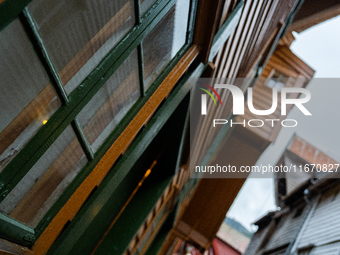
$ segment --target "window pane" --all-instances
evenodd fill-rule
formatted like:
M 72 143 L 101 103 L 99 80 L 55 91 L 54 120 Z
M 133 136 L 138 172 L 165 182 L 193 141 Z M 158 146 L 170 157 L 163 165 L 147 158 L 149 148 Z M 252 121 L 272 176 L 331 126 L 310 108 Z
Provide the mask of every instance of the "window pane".
M 267 83 L 267 86 L 271 88 L 278 88 L 276 89 L 280 92 L 283 87 L 285 87 L 285 86 L 289 80 L 289 78 L 288 76 L 281 73 L 276 70 L 274 70 L 274 72 L 270 78 Z
M 131 54 L 109 79 L 78 115 L 78 119 L 84 131 L 84 133 L 93 150 L 95 151 L 99 148 L 132 106 L 136 102 L 140 96 L 140 90 L 138 70 L 138 62 L 136 50 L 134 50 Z
M 140 0 L 141 16 L 143 16 L 150 8 L 156 1 L 157 0 Z
M 70 94 L 80 83 L 98 64 L 102 59 L 134 25 L 134 9 L 133 0 L 129 1 L 125 0 L 103 0 L 99 1 L 83 0 L 63 0 L 59 1 L 49 0 L 34 0 L 28 8 L 36 22 L 48 52 L 58 72 L 65 87 L 66 92 Z
M 0 204 L 0 211 L 8 215 L 13 218 L 25 223 L 32 227 L 36 227 L 39 222 L 83 167 L 87 162 L 85 155 L 70 125 L 59 137 L 35 164 L 32 168 L 7 196 Z
M 0 75 L 1 79 L 0 98 L 0 173 L 4 168 L 24 146 L 30 139 L 60 106 L 60 102 L 53 88 L 49 83 L 48 77 L 40 63 L 19 21 L 15 20 L 8 26 L 0 32 Z
M 144 67 L 145 89 L 146 89 L 152 84 L 165 67 L 185 43 L 186 41 L 186 36 L 190 1 L 186 0 L 179 0 L 148 35 L 143 42 Z

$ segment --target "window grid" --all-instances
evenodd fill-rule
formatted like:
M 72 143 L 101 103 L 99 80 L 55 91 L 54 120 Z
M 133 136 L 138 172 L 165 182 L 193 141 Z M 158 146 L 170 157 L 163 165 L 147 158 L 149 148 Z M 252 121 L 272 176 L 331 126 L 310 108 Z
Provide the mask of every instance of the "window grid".
M 49 77 L 50 81 L 61 101 L 64 105 L 68 103 L 68 99 L 65 91 L 59 76 L 54 66 L 49 57 L 46 49 L 42 39 L 40 35 L 33 19 L 26 7 L 19 16 L 20 21 L 24 28 L 39 58 L 43 65 L 43 66 Z
M 1 174 L 3 187 L 2 192 L 0 194 L 0 201 L 9 193 L 5 190 L 11 190 L 16 183 L 24 176 L 19 174 L 19 178 L 14 178 L 18 171 L 22 171 L 26 173 L 33 164 L 29 164 L 24 158 L 31 158 L 30 161 L 37 161 L 40 157 L 67 126 L 69 124 L 92 97 L 102 86 L 106 81 L 114 72 L 145 36 L 150 29 L 144 29 L 152 22 L 154 22 L 153 17 L 158 15 L 159 10 L 164 15 L 169 8 L 162 8 L 171 5 L 172 6 L 175 2 L 174 0 L 167 3 L 163 0 L 156 3 L 158 6 L 156 13 L 152 12 L 148 14 L 148 19 L 144 19 L 145 22 L 131 32 L 127 34 L 125 38 L 131 39 L 134 42 L 128 47 L 127 47 L 121 43 L 114 48 L 102 62 L 76 90 L 72 92 L 68 98 L 69 102 L 62 107 L 53 115 L 49 121 L 31 140 L 4 170 Z M 136 36 L 143 31 L 145 33 L 138 37 Z M 30 166 L 22 170 L 25 164 Z M 47 141 L 41 141 L 46 137 Z M 35 137 L 39 137 L 39 139 L 35 139 Z M 125 50 L 123 54 L 121 52 Z
M 71 123 L 72 127 L 81 146 L 84 151 L 87 158 L 90 161 L 94 159 L 94 154 L 90 145 L 85 137 L 85 135 L 82 128 L 81 127 L 77 118 L 75 118 Z
M 50 59 L 34 21 L 26 7 L 19 15 L 20 20 L 24 27 L 34 48 L 48 75 L 51 83 L 62 102 L 62 106 L 38 132 L 4 170 L 0 175 L 2 180 L 0 184 L 0 201 L 2 201 L 6 196 L 47 150 L 70 123 L 74 132 L 84 151 L 89 162 L 81 171 L 74 181 L 65 191 L 66 195 L 59 199 L 56 203 L 44 217 L 35 229 L 35 235 L 38 236 L 46 228 L 47 224 L 64 203 L 68 196 L 67 194 L 72 194 L 82 181 L 96 164 L 108 148 L 109 144 L 116 139 L 119 130 L 114 130 L 95 155 L 92 150 L 76 117 L 79 112 L 90 100 L 95 93 L 104 85 L 107 80 L 130 54 L 136 47 L 138 51 L 139 75 L 141 94 L 141 98 L 135 105 L 135 109 L 129 111 L 121 122 L 120 129 L 127 125 L 152 93 L 156 90 L 157 86 L 165 77 L 185 52 L 192 40 L 192 29 L 188 30 L 186 41 L 187 42 L 159 76 L 148 91 L 148 96 L 145 98 L 144 81 L 144 66 L 142 46 L 142 41 L 168 11 L 176 2 L 176 0 L 157 0 L 141 19 L 140 10 L 140 0 L 133 0 L 135 4 L 136 24 L 131 30 L 107 55 L 101 62 L 76 89 L 68 97 L 57 72 Z M 192 1 L 190 7 L 188 27 L 191 28 L 194 26 L 194 19 L 195 11 L 191 10 L 193 4 L 196 10 L 196 1 Z M 0 30 L 7 26 L 10 22 L 6 20 L 0 26 Z M 26 5 L 31 2 L 27 1 Z M 54 212 L 50 211 L 54 208 Z

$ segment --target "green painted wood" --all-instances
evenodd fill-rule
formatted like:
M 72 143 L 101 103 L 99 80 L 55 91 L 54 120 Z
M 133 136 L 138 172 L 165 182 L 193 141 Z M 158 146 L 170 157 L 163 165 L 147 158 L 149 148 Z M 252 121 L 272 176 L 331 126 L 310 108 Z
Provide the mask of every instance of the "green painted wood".
M 141 13 L 140 0 L 134 0 L 135 11 L 136 25 L 142 24 L 141 23 Z
M 18 154 L 14 160 L 7 165 L 0 175 L 2 189 L 0 189 L 0 201 L 4 199 L 7 195 L 38 160 L 64 130 L 73 120 L 82 109 L 105 83 L 143 39 L 153 28 L 174 4 L 176 0 L 168 1 L 157 1 L 158 5 L 154 6 L 144 17 L 141 25 L 134 28 L 128 34 L 103 60 L 99 65 L 75 90 L 69 97 L 69 103 L 60 107 L 47 123 L 37 133 Z M 184 53 L 188 46 L 185 46 L 175 57 L 166 69 L 155 82 L 148 96 L 140 100 L 136 104 L 128 114 L 130 121 L 155 90 L 160 83 L 170 71 Z M 118 132 L 123 130 L 122 125 L 119 125 L 114 132 Z M 99 152 L 94 157 L 100 157 L 104 154 Z
M 176 109 L 160 132 L 159 139 L 163 149 L 168 143 L 168 145 L 161 157 L 158 161 L 151 174 L 146 180 L 133 198 L 127 206 L 123 213 L 104 238 L 95 253 L 96 254 L 123 254 L 142 224 L 143 224 L 174 176 L 180 146 L 180 142 L 183 134 L 186 121 L 186 114 L 189 103 L 189 95 L 187 95 Z M 149 155 L 142 155 L 145 157 L 149 157 Z
M 232 33 L 236 28 L 239 22 L 242 12 L 244 4 L 244 1 L 241 0 L 219 30 L 214 37 L 211 49 L 209 55 L 209 62 L 211 62 L 221 48 Z
M 2 30 L 8 25 L 15 19 L 17 18 L 19 14 L 32 0 L 5 0 L 4 2 L 0 4 L 0 18 L 1 16 L 0 25 L 0 31 Z
M 160 149 L 166 149 L 158 160 L 156 165 L 149 176 L 127 206 L 121 215 L 103 239 L 95 253 L 96 254 L 123 254 L 139 229 L 145 221 L 147 217 L 155 206 L 158 201 L 173 178 L 176 168 L 176 161 L 179 151 L 181 138 L 184 131 L 185 123 L 189 101 L 189 95 L 187 95 L 180 103 L 176 109 L 160 131 L 160 132 L 154 140 L 159 140 L 161 145 Z M 142 157 L 152 157 L 153 155 L 143 154 Z
M 187 43 L 190 44 L 193 42 L 193 37 L 194 33 L 193 32 L 195 28 L 196 14 L 197 12 L 198 0 L 191 0 L 190 5 L 190 15 L 188 25 Z
M 0 214 L 0 238 L 1 238 L 23 245 L 28 246 L 32 245 L 35 239 L 34 233 L 33 229 L 27 226 L 22 223 L 15 220 L 1 213 Z
M 123 254 L 136 233 L 145 220 L 168 185 L 172 178 L 170 177 L 164 178 L 164 171 L 161 169 L 154 169 L 154 170 L 142 186 L 140 190 L 126 208 L 123 215 L 120 217 L 103 240 L 95 253 L 100 255 L 109 254 Z
M 63 105 L 68 103 L 68 99 L 61 80 L 56 69 L 53 64 L 48 54 L 42 39 L 38 31 L 38 29 L 32 17 L 26 8 L 25 8 L 19 15 L 19 19 L 25 30 L 25 31 L 33 45 L 35 51 L 46 72 L 49 77 L 51 84 L 54 88 Z
M 48 223 L 58 212 L 61 208 L 67 201 L 69 197 L 73 194 L 76 189 L 83 181 L 96 165 L 104 154 L 110 148 L 112 144 L 117 138 L 120 134 L 131 121 L 143 105 L 144 105 L 151 95 L 148 92 L 148 95 L 138 101 L 134 106 L 126 115 L 107 139 L 99 150 L 94 154 L 94 159 L 87 164 L 82 171 L 78 174 L 74 180 L 70 185 L 64 192 L 62 197 L 60 197 L 50 210 L 45 216 L 39 224 L 35 230 L 37 238 L 42 232 Z M 174 64 L 178 62 L 178 59 L 173 59 L 173 65 L 170 64 L 169 69 L 164 71 L 169 72 L 173 68 Z M 153 87 L 148 88 L 155 90 L 158 86 L 156 82 Z M 187 48 L 186 46 L 181 53 L 180 51 L 180 57 L 184 53 Z
M 141 42 L 137 49 L 138 49 L 138 53 L 139 67 L 139 76 L 140 88 L 141 96 L 144 97 L 145 95 L 145 91 L 144 86 L 145 88 L 144 81 L 144 62 L 143 51 L 142 42 Z
M 86 253 L 91 251 L 96 243 L 99 241 L 109 224 L 117 214 L 128 198 L 132 191 L 140 180 L 151 163 L 149 157 L 145 156 L 156 152 L 150 146 L 152 142 L 164 126 L 167 121 L 181 102 L 190 89 L 190 84 L 186 82 L 190 75 L 187 75 L 177 86 L 164 103 L 151 119 L 132 144 L 110 172 L 99 187 L 88 200 L 84 206 L 70 225 L 52 247 L 49 254 L 74 254 L 74 252 L 82 252 Z M 174 173 L 175 167 L 174 165 L 172 174 Z M 157 149 L 157 153 L 161 150 Z M 96 211 L 95 215 L 92 211 Z
M 10 192 L 21 179 L 38 160 L 69 124 L 73 123 L 74 118 L 113 73 L 168 11 L 173 6 L 176 1 L 158 0 L 148 11 L 141 20 L 141 24 L 133 28 L 127 35 L 103 60 L 98 66 L 82 83 L 70 96 L 68 104 L 63 105 L 38 132 L 9 165 L 4 170 L 0 175 L 0 202 Z M 188 40 L 188 44 L 184 46 L 160 75 L 148 90 L 148 95 L 140 99 L 128 113 L 102 146 L 93 156 L 90 151 L 86 149 L 88 145 L 84 140 L 82 146 L 87 156 L 90 161 L 88 163 L 45 216 L 35 229 L 35 237 L 38 237 L 76 189 L 96 165 L 107 150 L 133 118 L 172 69 L 189 47 L 191 40 Z M 21 15 L 24 22 L 27 22 L 36 40 L 41 52 L 45 55 L 43 44 L 39 44 L 39 34 L 29 22 L 33 22 L 27 13 Z M 191 10 L 190 25 L 192 27 L 194 23 L 195 10 Z M 82 143 L 82 137 L 81 132 L 76 133 Z M 47 61 L 50 61 L 46 53 Z M 75 123 L 74 129 L 77 131 Z
M 77 118 L 75 118 L 71 123 L 73 130 L 75 133 L 84 152 L 88 160 L 90 161 L 94 159 L 94 155 L 91 147 L 87 140 L 79 122 Z

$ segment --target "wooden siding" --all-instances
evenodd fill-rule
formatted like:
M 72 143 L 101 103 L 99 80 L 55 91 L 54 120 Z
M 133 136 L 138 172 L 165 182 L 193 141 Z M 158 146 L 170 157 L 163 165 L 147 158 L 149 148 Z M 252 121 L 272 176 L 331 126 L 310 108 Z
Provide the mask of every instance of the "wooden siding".
M 241 71 L 247 68 L 241 63 L 241 59 L 245 60 L 255 54 L 257 45 L 254 40 L 274 40 L 273 36 L 264 35 L 262 30 L 271 28 L 272 34 L 277 32 L 276 28 L 267 22 L 268 18 L 280 7 L 271 2 L 246 1 L 238 27 L 236 29 L 219 52 L 213 62 L 212 78 L 215 78 L 215 82 L 230 83 L 244 89 L 250 84 L 243 84 L 234 77 L 244 77 L 253 78 L 256 73 L 252 73 L 250 68 L 247 72 Z M 288 87 L 305 87 L 314 74 L 314 70 L 297 57 L 287 46 L 279 46 L 274 53 L 265 67 L 260 77 L 266 79 L 272 75 L 274 70 L 286 75 L 290 78 L 286 85 Z M 213 119 L 221 118 L 219 116 L 228 116 L 232 108 L 232 102 L 229 90 L 223 90 L 220 94 L 222 102 L 226 102 L 223 108 L 216 108 L 211 100 L 208 104 L 206 111 L 210 113 L 207 121 L 200 120 L 199 126 L 201 127 L 197 134 L 206 139 L 200 139 L 199 143 L 193 147 L 200 149 L 192 152 L 192 162 L 200 162 L 211 144 L 213 139 L 219 131 L 219 128 L 211 128 L 210 124 Z M 272 90 L 265 85 L 266 80 L 260 80 L 254 87 L 254 95 L 256 98 L 254 105 L 256 109 L 269 109 L 272 104 Z M 282 125 L 278 122 L 271 128 L 271 122 L 265 122 L 266 124 L 261 128 L 252 129 L 252 132 L 266 140 L 273 142 L 276 138 Z M 277 109 L 270 117 L 274 119 L 284 120 L 285 116 L 281 116 L 280 107 L 280 96 Z M 247 109 L 244 118 L 239 116 L 235 121 L 240 121 L 254 119 L 254 116 Z M 263 116 L 257 116 L 256 119 L 266 120 Z M 268 45 L 263 45 L 262 53 Z M 254 52 L 250 55 L 249 49 L 253 49 Z M 300 95 L 289 95 L 296 98 Z M 288 112 L 292 107 L 288 106 Z
M 339 188 L 336 190 L 331 190 L 326 193 L 322 196 L 320 201 L 317 206 L 308 224 L 305 228 L 297 248 L 308 246 L 306 245 L 312 244 L 315 246 L 322 246 L 333 242 L 340 241 L 340 220 L 338 216 L 340 209 L 340 201 Z
M 312 69 L 295 55 L 290 49 L 285 46 L 278 46 L 274 53 L 265 67 L 260 77 L 253 88 L 253 104 L 255 109 L 262 110 L 270 109 L 272 105 L 272 96 L 273 92 L 272 88 L 268 87 L 267 83 L 275 71 L 276 71 L 288 77 L 285 87 L 306 87 L 308 83 L 314 74 L 314 70 Z M 256 134 L 266 140 L 273 142 L 278 135 L 281 128 L 281 122 L 287 117 L 281 115 L 281 100 L 280 93 L 278 93 L 278 104 L 275 112 L 268 116 L 258 116 L 251 113 L 247 107 L 245 107 L 245 116 L 236 116 L 236 121 L 241 122 L 244 120 L 247 122 L 252 119 L 261 119 L 265 124 L 259 128 L 252 128 L 248 126 L 245 128 L 249 129 Z M 280 119 L 273 126 L 271 121 L 264 121 L 267 119 Z M 288 98 L 298 98 L 300 94 L 288 94 Z M 287 106 L 287 114 L 291 110 L 292 106 Z
M 324 254 L 331 255 L 338 255 L 340 251 L 340 242 L 335 242 L 337 243 L 334 243 L 318 247 L 314 248 L 311 252 L 310 255 L 326 255 Z
M 254 232 L 254 234 L 249 245 L 246 250 L 243 254 L 246 255 L 251 255 L 256 254 L 257 251 L 261 245 L 264 239 L 267 235 L 269 230 L 269 227 L 265 227 L 261 228 L 261 226 L 255 234 Z
M 300 207 L 296 207 L 280 218 L 278 223 L 275 228 L 275 231 L 270 238 L 270 239 L 263 250 L 268 251 L 272 250 L 279 247 L 286 245 L 288 246 L 296 237 L 301 228 L 303 222 L 306 216 L 309 211 L 309 206 L 301 204 L 300 206 L 304 206 L 303 210 L 299 216 L 295 216 Z
M 295 17 L 289 29 L 292 31 L 295 31 L 299 33 L 313 26 L 332 18 L 340 14 L 340 6 L 339 1 L 335 0 L 322 1 L 314 0 L 306 0 L 302 5 L 299 11 Z

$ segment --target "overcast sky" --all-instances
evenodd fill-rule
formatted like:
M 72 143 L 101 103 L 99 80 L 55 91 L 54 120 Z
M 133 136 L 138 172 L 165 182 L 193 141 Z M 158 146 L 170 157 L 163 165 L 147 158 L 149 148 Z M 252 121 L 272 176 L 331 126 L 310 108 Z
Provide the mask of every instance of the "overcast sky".
M 302 114 L 300 110 L 294 107 L 287 117 L 298 121 L 298 126 L 294 128 L 282 128 L 280 133 L 275 143 L 268 147 L 257 163 L 258 164 L 275 164 L 295 132 L 299 136 L 336 160 L 340 162 L 340 137 L 339 133 L 340 119 L 340 80 L 328 78 L 340 78 L 340 35 L 339 31 L 340 25 L 340 16 L 337 17 L 313 27 L 299 34 L 294 34 L 296 38 L 291 47 L 292 51 L 316 71 L 314 78 L 309 84 L 307 88 L 311 92 L 312 98 L 305 106 L 312 114 L 312 116 L 306 116 Z M 246 182 L 228 213 L 228 216 L 235 219 L 251 230 L 255 229 L 251 224 L 271 210 L 275 210 L 274 197 L 273 179 L 248 178 Z

